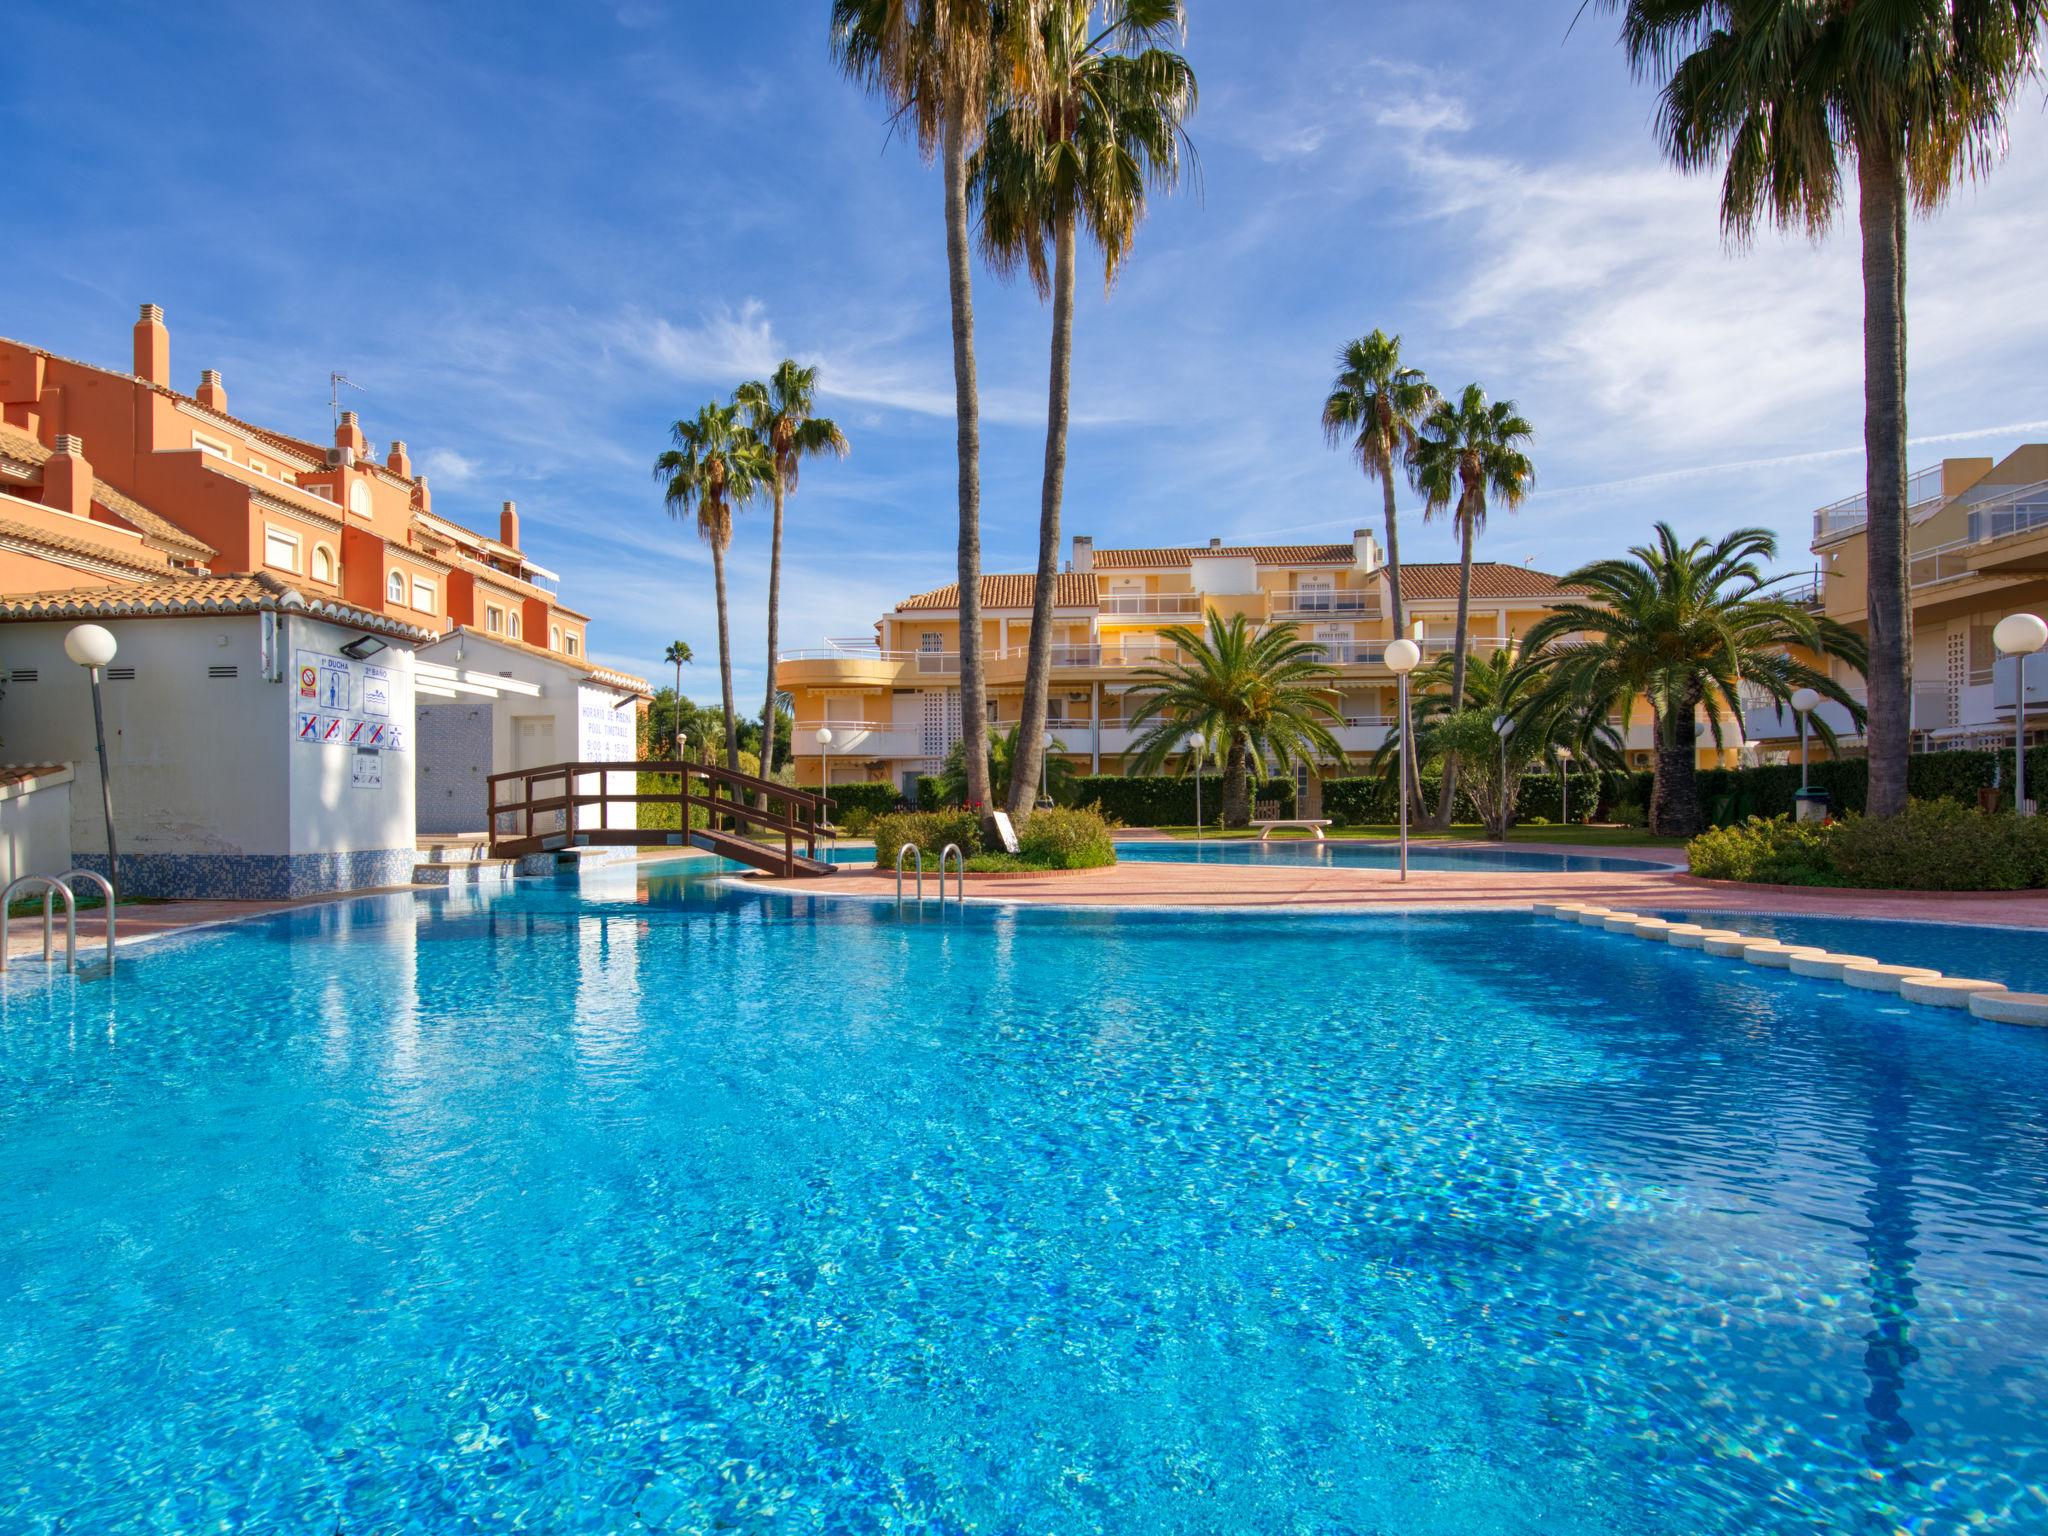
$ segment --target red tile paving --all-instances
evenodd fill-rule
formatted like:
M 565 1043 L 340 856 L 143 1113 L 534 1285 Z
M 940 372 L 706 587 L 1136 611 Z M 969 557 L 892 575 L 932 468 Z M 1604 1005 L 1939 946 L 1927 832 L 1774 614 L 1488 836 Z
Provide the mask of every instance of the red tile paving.
M 395 886 L 285 901 L 196 900 L 119 906 L 117 916 L 117 947 L 124 950 L 131 944 L 169 933 L 297 908 L 355 899 L 361 896 L 440 887 Z M 8 953 L 10 961 L 29 955 L 40 963 L 43 921 L 39 911 L 10 919 Z M 99 959 L 104 953 L 104 913 L 97 909 L 78 913 L 78 960 Z M 61 968 L 63 948 L 63 912 L 60 898 L 56 910 L 55 956 Z

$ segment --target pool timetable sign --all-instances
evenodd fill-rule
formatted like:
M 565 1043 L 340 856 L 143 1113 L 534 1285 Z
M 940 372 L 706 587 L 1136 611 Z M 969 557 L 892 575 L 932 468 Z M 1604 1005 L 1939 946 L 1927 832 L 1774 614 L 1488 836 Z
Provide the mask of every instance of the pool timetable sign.
M 343 747 L 370 753 L 406 750 L 406 727 L 393 722 L 393 680 L 392 669 L 327 653 L 303 650 L 296 653 L 294 672 L 295 685 L 290 727 L 294 741 L 319 746 Z M 359 776 L 354 780 L 360 787 L 372 787 Z

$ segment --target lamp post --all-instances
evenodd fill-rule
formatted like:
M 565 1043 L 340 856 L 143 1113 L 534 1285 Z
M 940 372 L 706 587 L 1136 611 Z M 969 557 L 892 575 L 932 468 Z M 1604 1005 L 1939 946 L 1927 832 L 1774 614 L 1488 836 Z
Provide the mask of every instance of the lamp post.
M 1506 715 L 1495 716 L 1493 726 L 1500 739 L 1500 796 L 1498 809 L 1499 815 L 1499 840 L 1506 843 L 1508 830 L 1508 776 L 1507 755 L 1508 741 L 1514 730 L 1514 722 Z
M 104 731 L 101 691 L 101 669 L 111 662 L 117 650 L 116 638 L 106 629 L 98 625 L 86 624 L 75 627 L 67 633 L 64 643 L 66 654 L 73 662 L 88 669 L 92 696 L 97 749 L 100 772 L 108 856 L 108 881 L 118 895 L 120 884 L 110 781 Z M 113 922 L 111 899 L 108 923 Z
M 1420 648 L 1412 640 L 1401 638 L 1389 643 L 1384 654 L 1385 663 L 1397 678 L 1399 728 L 1402 733 L 1402 754 L 1405 759 L 1412 724 L 1409 707 L 1409 675 L 1421 660 Z M 1403 764 L 1397 771 L 1399 786 L 1399 877 L 1403 883 L 1408 879 L 1408 775 Z
M 1195 766 L 1194 778 L 1196 807 L 1196 833 L 1199 840 L 1205 825 L 1202 814 L 1201 797 L 1201 772 L 1204 755 L 1205 740 L 1199 733 L 1190 732 L 1185 739 L 1184 747 L 1192 755 Z
M 1569 827 L 1569 770 L 1572 759 L 1572 754 L 1569 748 L 1559 746 L 1554 750 L 1561 766 L 1561 824 Z
M 816 733 L 821 756 L 821 787 L 829 792 L 829 749 L 833 739 L 833 734 L 829 727 L 821 725 Z
M 1998 650 L 2013 657 L 2015 662 L 2015 807 L 2018 815 L 2032 814 L 2025 790 L 2024 735 L 2025 709 L 2025 659 L 2048 644 L 2048 623 L 2035 614 L 2017 613 L 2002 619 L 1993 630 L 1993 643 Z
M 1821 696 L 1814 688 L 1802 687 L 1791 694 L 1789 702 L 1800 722 L 1801 758 L 1801 786 L 1795 801 L 1796 813 L 1795 820 L 1802 821 L 1824 821 L 1828 796 L 1824 793 L 1817 795 L 1811 790 L 1809 782 L 1809 735 L 1812 711 L 1819 704 Z

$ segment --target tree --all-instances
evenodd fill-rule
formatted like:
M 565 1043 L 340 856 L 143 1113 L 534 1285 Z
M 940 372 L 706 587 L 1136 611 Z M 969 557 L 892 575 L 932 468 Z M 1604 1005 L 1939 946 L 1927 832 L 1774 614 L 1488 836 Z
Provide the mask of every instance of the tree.
M 1696 787 L 1697 715 L 1704 709 L 1713 742 L 1724 744 L 1724 720 L 1741 718 L 1744 686 L 1784 707 L 1795 690 L 1809 686 L 1861 719 L 1863 711 L 1827 667 L 1832 656 L 1860 674 L 1867 663 L 1862 641 L 1842 625 L 1768 593 L 1761 565 L 1776 557 L 1776 539 L 1763 528 L 1741 529 L 1713 542 L 1680 543 L 1671 526 L 1659 522 L 1653 545 L 1632 547 L 1627 557 L 1591 562 L 1564 577 L 1565 585 L 1587 590 L 1556 605 L 1522 638 L 1529 661 L 1547 674 L 1538 698 L 1565 702 L 1599 718 L 1617 717 L 1625 731 L 1639 696 L 1648 698 L 1657 736 L 1650 828 L 1663 835 L 1691 836 L 1704 828 Z M 1831 747 L 1834 734 L 1818 713 L 1814 724 Z
M 1460 583 L 1454 635 L 1451 709 L 1463 708 L 1469 637 L 1469 610 L 1474 544 L 1488 517 L 1489 493 L 1510 510 L 1522 503 L 1534 474 L 1523 448 L 1534 430 L 1517 412 L 1512 401 L 1490 401 L 1477 383 L 1467 385 L 1455 403 L 1442 399 L 1429 412 L 1411 450 L 1410 464 L 1415 486 L 1425 498 L 1425 521 L 1451 509 L 1460 540 Z M 1445 759 L 1436 824 L 1448 828 L 1454 803 L 1458 757 L 1454 751 Z
M 1014 774 L 1021 760 L 1019 752 L 1020 724 L 1003 733 L 992 735 L 988 772 L 993 791 L 1000 798 L 1010 800 Z M 1067 750 L 1064 742 L 1054 738 L 1040 764 L 1045 790 L 1056 803 L 1067 804 L 1077 774 L 1071 761 L 1062 755 Z M 968 789 L 964 743 L 956 741 L 950 750 L 939 775 L 941 794 L 949 803 L 968 804 Z M 1028 781 L 1031 805 L 1035 805 L 1038 786 L 1037 780 Z
M 1721 195 L 1723 230 L 1737 243 L 1747 242 L 1761 222 L 1802 227 L 1817 237 L 1831 226 L 1843 202 L 1843 159 L 1854 162 L 1862 253 L 1869 677 L 1869 814 L 1891 816 L 1906 808 L 1911 696 L 1911 611 L 1908 573 L 1905 258 L 1907 211 L 1937 208 L 1961 176 L 1986 173 L 2004 145 L 2004 117 L 2022 79 L 2034 71 L 2047 0 L 1602 0 L 1622 15 L 1622 42 L 1636 73 L 1663 76 L 1657 132 L 1671 161 L 1689 172 L 1725 159 Z
M 1416 445 L 1418 425 L 1440 404 L 1440 397 L 1420 371 L 1401 363 L 1399 337 L 1378 330 L 1347 343 L 1338 355 L 1338 370 L 1321 415 L 1325 438 L 1333 447 L 1347 443 L 1368 482 L 1378 481 L 1382 490 L 1392 634 L 1397 638 L 1406 634 L 1401 583 L 1395 480 L 1397 460 L 1406 464 Z M 1411 786 L 1419 791 L 1419 769 L 1410 755 L 1406 768 Z
M 1051 668 L 1052 628 L 1068 430 L 1077 232 L 1084 229 L 1103 255 L 1105 291 L 1112 288 L 1145 211 L 1148 187 L 1173 188 L 1190 153 L 1183 125 L 1196 100 L 1195 78 L 1185 58 L 1168 46 L 1185 36 L 1182 0 L 1107 0 L 1098 31 L 1093 0 L 1050 0 L 1039 9 L 1038 30 L 1044 66 L 1036 90 L 1011 92 L 998 99 L 970 171 L 970 196 L 981 208 L 982 246 L 991 266 L 1003 274 L 1025 267 L 1039 295 L 1052 301 L 1051 351 L 1037 567 L 1018 748 L 1022 765 L 1011 786 L 1006 807 L 1015 815 L 1032 803 L 1044 751 Z
M 849 452 L 847 440 L 833 421 L 814 415 L 818 370 L 785 358 L 765 381 L 749 381 L 735 391 L 734 402 L 746 411 L 753 435 L 768 449 L 770 461 L 768 484 L 772 499 L 771 555 L 767 604 L 767 684 L 760 725 L 764 738 L 771 739 L 777 694 L 775 680 L 778 639 L 780 561 L 786 496 L 797 491 L 802 460 L 829 453 L 842 458 Z M 772 760 L 764 757 L 764 765 L 772 771 Z
M 713 401 L 702 407 L 694 418 L 675 421 L 669 430 L 674 446 L 657 457 L 654 468 L 655 479 L 665 482 L 665 503 L 672 517 L 694 513 L 697 532 L 711 548 L 714 572 L 726 766 L 737 772 L 739 744 L 735 717 L 724 554 L 731 541 L 734 512 L 750 501 L 773 471 L 768 451 L 738 416 L 738 407 Z
M 985 0 L 834 0 L 831 18 L 831 49 L 845 75 L 890 103 L 898 119 L 909 122 L 927 162 L 936 154 L 941 161 L 956 404 L 956 451 L 958 463 L 958 578 L 962 739 L 967 743 L 972 799 L 990 805 L 986 773 L 988 729 L 980 612 L 979 432 L 967 213 L 967 160 L 985 125 L 992 84 L 1029 88 L 1039 73 L 1040 61 L 1031 8 Z
M 664 661 L 674 666 L 676 670 L 675 697 L 681 698 L 681 670 L 683 665 L 692 663 L 694 659 L 692 649 L 686 641 L 678 639 L 671 642 L 665 652 Z M 680 757 L 680 747 L 676 753 Z M 673 729 L 670 734 L 673 740 Z
M 1211 610 L 1204 632 L 1187 625 L 1166 626 L 1159 633 L 1188 659 L 1139 671 L 1128 694 L 1135 772 L 1154 772 L 1170 757 L 1182 753 L 1190 733 L 1202 737 L 1205 757 L 1223 763 L 1224 825 L 1243 828 L 1250 820 L 1249 787 L 1252 768 L 1270 763 L 1283 771 L 1302 765 L 1342 764 L 1346 758 L 1330 729 L 1343 723 L 1334 696 L 1336 673 L 1322 661 L 1322 648 L 1301 638 L 1294 625 L 1282 623 L 1255 634 L 1242 613 L 1227 619 Z

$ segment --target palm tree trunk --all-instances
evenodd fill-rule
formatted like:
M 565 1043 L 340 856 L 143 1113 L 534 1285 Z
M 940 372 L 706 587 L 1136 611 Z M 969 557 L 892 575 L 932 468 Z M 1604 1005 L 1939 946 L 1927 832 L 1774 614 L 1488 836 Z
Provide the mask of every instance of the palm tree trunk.
M 949 110 L 942 133 L 946 237 L 956 398 L 956 439 L 958 462 L 958 555 L 960 692 L 968 803 L 991 808 L 985 678 L 981 651 L 978 392 L 975 369 L 967 202 L 966 133 L 959 107 Z
M 1892 817 L 1906 808 L 1910 726 L 1912 616 L 1908 581 L 1907 478 L 1905 399 L 1905 167 L 1897 146 L 1872 137 L 1859 145 L 1858 164 L 1864 307 L 1868 673 L 1868 815 Z
M 1390 455 L 1379 477 L 1382 485 L 1385 529 L 1387 541 L 1387 566 L 1391 611 L 1391 634 L 1396 639 L 1405 637 L 1405 617 L 1401 586 L 1396 496 Z M 1412 734 L 1403 721 L 1400 742 L 1401 772 L 1407 777 L 1411 804 L 1421 804 L 1419 768 L 1414 752 Z
M 675 664 L 676 678 L 674 700 L 671 723 L 671 734 L 672 738 L 680 733 L 681 706 L 680 687 L 681 663 L 679 659 Z M 683 752 L 678 742 L 674 748 L 674 754 L 679 760 Z
M 712 547 L 716 599 L 719 657 L 725 737 L 726 767 L 734 772 L 738 770 L 738 752 L 732 666 L 729 641 L 728 610 L 724 545 L 714 541 Z
M 1234 733 L 1226 753 L 1222 788 L 1223 796 L 1222 822 L 1226 828 L 1244 828 L 1250 823 L 1249 782 L 1249 753 L 1242 733 Z
M 1046 744 L 1053 600 L 1057 579 L 1069 415 L 1076 240 L 1074 211 L 1070 208 L 1059 218 L 1055 233 L 1050 374 L 1037 565 L 1022 713 L 1012 760 L 1008 807 L 1014 817 L 1034 804 Z
M 767 600 L 767 679 L 762 721 L 761 775 L 765 778 L 772 776 L 772 762 L 775 740 L 776 662 L 778 642 L 780 553 L 783 533 L 785 492 L 779 465 L 772 478 L 772 515 L 771 558 Z M 757 808 L 765 812 L 768 808 L 767 795 L 764 790 L 757 797 Z
M 1678 705 L 1672 716 L 1660 723 L 1650 811 L 1650 830 L 1657 835 L 1691 837 L 1704 830 L 1704 817 L 1698 800 L 1696 769 L 1697 728 L 1695 718 L 1696 701 L 1685 701 Z
M 1474 549 L 1474 519 L 1466 508 L 1461 507 L 1459 515 L 1461 534 L 1460 582 L 1455 627 L 1451 709 L 1453 713 L 1463 708 L 1466 676 L 1471 578 Z M 1435 826 L 1446 830 L 1452 823 L 1456 794 L 1458 763 L 1456 753 L 1446 753 Z

